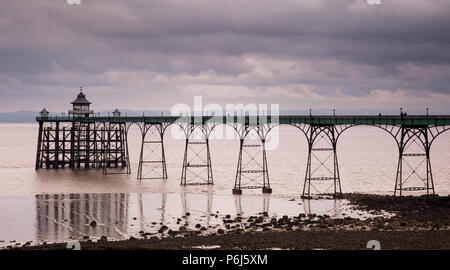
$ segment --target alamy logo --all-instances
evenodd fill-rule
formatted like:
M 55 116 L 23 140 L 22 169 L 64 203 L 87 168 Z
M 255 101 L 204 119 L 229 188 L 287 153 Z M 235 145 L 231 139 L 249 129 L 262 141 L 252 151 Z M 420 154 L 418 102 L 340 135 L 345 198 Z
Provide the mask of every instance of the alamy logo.
M 366 246 L 367 249 L 376 250 L 381 250 L 381 243 L 377 240 L 372 240 L 368 241 L 368 242 Z
M 79 241 L 75 240 L 73 241 L 68 241 L 66 247 L 67 249 L 74 250 L 81 250 L 81 245 Z
M 210 139 L 232 139 L 241 138 L 242 136 L 254 139 L 259 136 L 265 141 L 265 150 L 271 150 L 276 149 L 279 144 L 279 104 L 270 104 L 270 111 L 268 104 L 226 104 L 225 110 L 221 105 L 213 103 L 203 105 L 203 101 L 202 96 L 194 96 L 194 105 L 193 109 L 186 104 L 180 103 L 173 106 L 171 110 L 171 116 L 181 116 L 176 122 L 181 126 L 186 126 L 186 121 L 190 121 L 190 117 L 193 117 L 194 124 L 201 125 L 203 121 L 203 115 L 210 116 L 210 119 L 204 124 L 210 124 L 210 131 L 214 130 L 215 132 L 208 135 Z M 186 139 L 185 129 L 180 129 L 172 129 L 172 135 L 174 139 Z M 200 133 L 192 133 L 193 137 L 204 136 Z M 225 116 L 225 124 L 223 122 Z
M 366 2 L 370 5 L 378 5 L 382 4 L 381 1 L 382 0 L 366 0 Z
M 70 5 L 72 5 L 77 4 L 77 5 L 81 4 L 81 0 L 66 0 L 66 2 Z

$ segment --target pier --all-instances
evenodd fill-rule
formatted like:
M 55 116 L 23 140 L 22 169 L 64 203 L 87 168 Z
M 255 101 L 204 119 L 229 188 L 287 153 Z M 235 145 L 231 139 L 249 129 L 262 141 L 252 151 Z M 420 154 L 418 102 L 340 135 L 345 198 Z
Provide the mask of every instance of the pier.
M 99 169 L 105 174 L 120 173 L 131 174 L 127 134 L 132 125 L 138 125 L 142 136 L 140 156 L 137 174 L 137 179 L 167 179 L 167 169 L 164 148 L 164 136 L 169 125 L 178 125 L 183 132 L 185 143 L 182 172 L 180 178 L 180 185 L 213 185 L 213 167 L 209 142 L 212 131 L 218 126 L 227 125 L 234 129 L 240 141 L 235 181 L 233 194 L 242 194 L 243 189 L 261 189 L 263 193 L 271 193 L 269 168 L 266 145 L 268 135 L 275 126 L 290 125 L 295 127 L 307 137 L 308 153 L 302 196 L 307 197 L 317 194 L 331 194 L 336 197 L 342 194 L 338 160 L 337 145 L 340 136 L 349 128 L 362 125 L 378 127 L 390 134 L 397 144 L 399 152 L 397 171 L 394 187 L 394 194 L 401 196 L 406 192 L 420 192 L 430 195 L 435 194 L 430 156 L 431 145 L 438 136 L 450 128 L 450 115 L 407 115 L 403 113 L 396 115 L 336 115 L 326 116 L 274 115 L 254 116 L 248 115 L 206 116 L 123 116 L 117 108 L 110 116 L 96 116 L 89 106 L 91 104 L 81 90 L 67 116 L 50 116 L 45 108 L 36 119 L 39 127 L 35 169 L 59 169 L 67 167 L 73 169 Z M 316 185 L 325 182 L 331 184 L 331 191 L 322 192 Z M 148 166 L 159 173 L 150 176 L 144 172 Z M 416 160 L 417 167 L 410 165 L 412 160 Z M 156 158 L 148 159 L 149 155 Z M 150 155 L 155 152 L 159 155 Z

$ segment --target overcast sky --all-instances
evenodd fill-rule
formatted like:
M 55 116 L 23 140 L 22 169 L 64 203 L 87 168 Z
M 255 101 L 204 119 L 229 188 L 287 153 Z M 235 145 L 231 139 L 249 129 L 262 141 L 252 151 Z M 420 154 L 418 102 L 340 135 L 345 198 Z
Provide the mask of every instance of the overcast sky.
M 252 103 L 280 104 L 280 110 L 299 109 L 361 109 L 390 110 L 403 107 L 407 110 L 424 110 L 429 106 L 433 111 L 450 112 L 450 0 L 382 0 L 382 5 L 369 5 L 366 0 L 129 0 L 81 0 L 81 5 L 70 5 L 64 0 L 0 0 L 0 112 L 23 110 L 39 110 L 45 106 L 51 112 L 66 111 L 82 85 L 94 110 L 125 109 L 169 110 L 177 103 L 192 104 L 194 95 L 203 95 L 203 104 Z

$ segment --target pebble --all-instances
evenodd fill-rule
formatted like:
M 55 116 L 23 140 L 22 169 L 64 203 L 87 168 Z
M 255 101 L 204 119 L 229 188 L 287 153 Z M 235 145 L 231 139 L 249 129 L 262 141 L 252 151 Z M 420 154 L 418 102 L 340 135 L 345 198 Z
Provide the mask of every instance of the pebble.
M 162 226 L 158 231 L 158 233 L 163 233 L 169 228 L 166 226 Z

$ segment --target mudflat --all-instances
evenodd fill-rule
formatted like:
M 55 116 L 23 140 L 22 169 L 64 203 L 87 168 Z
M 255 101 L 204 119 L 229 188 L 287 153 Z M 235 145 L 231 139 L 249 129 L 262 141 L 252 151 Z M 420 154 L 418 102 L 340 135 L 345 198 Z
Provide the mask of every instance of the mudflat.
M 87 250 L 128 249 L 135 250 L 139 249 L 170 250 L 195 249 L 249 249 L 253 250 L 270 249 L 367 249 L 368 240 L 376 240 L 380 242 L 382 249 L 450 249 L 450 196 L 409 196 L 401 197 L 359 194 L 344 194 L 343 198 L 349 200 L 356 209 L 360 209 L 378 216 L 358 219 L 349 217 L 334 219 L 326 215 L 302 214 L 295 216 L 271 217 L 264 213 L 256 216 L 244 217 L 239 216 L 233 217 L 229 216 L 223 219 L 226 228 L 205 234 L 205 228 L 199 228 L 195 230 L 188 230 L 182 226 L 176 231 L 168 230 L 162 227 L 158 235 L 149 234 L 142 232 L 140 238 L 132 238 L 120 241 L 110 241 L 105 237 L 95 241 L 88 239 L 81 242 L 81 249 Z M 26 244 L 20 247 L 9 247 L 16 249 L 42 249 L 46 250 L 61 249 L 66 249 L 66 243 L 31 246 Z M 387 215 L 378 215 L 381 213 L 390 213 Z

